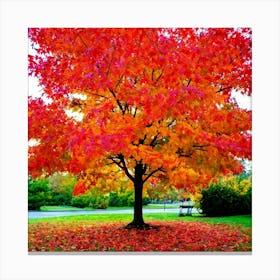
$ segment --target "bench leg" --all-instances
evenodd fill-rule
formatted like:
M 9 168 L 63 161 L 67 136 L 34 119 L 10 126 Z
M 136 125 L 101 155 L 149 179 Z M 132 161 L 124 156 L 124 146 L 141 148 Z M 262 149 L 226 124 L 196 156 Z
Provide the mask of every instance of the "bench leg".
M 182 208 L 180 208 L 179 212 L 179 216 L 182 216 Z

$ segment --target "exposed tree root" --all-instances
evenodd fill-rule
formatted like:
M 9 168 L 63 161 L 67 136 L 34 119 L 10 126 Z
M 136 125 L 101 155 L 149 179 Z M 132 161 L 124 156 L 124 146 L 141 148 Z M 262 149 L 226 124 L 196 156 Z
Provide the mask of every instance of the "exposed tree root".
M 132 229 L 143 230 L 158 229 L 158 226 L 153 226 L 149 224 L 145 223 L 138 223 L 132 222 L 125 226 L 125 229 L 130 229 L 128 230 Z

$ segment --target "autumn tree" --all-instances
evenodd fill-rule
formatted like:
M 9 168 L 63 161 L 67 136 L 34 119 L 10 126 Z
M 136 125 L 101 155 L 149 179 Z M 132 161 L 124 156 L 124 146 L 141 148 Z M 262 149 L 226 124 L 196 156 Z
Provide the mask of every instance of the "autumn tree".
M 29 97 L 29 139 L 35 139 L 37 144 L 29 148 L 29 172 L 34 176 L 64 171 L 79 175 L 91 170 L 91 175 L 102 166 L 116 165 L 134 185 L 135 198 L 134 209 L 134 219 L 127 227 L 146 228 L 142 214 L 142 193 L 144 184 L 154 177 L 168 179 L 170 183 L 178 188 L 187 187 L 190 192 L 195 190 L 195 186 L 206 186 L 211 179 L 224 175 L 242 172 L 241 159 L 251 158 L 251 111 L 241 109 L 231 95 L 231 91 L 237 91 L 245 95 L 251 96 L 251 30 L 247 28 L 216 28 L 212 29 L 164 28 L 30 28 L 28 33 L 32 48 L 36 50 L 36 54 L 29 55 L 29 75 L 37 77 L 43 90 L 41 98 Z M 73 111 L 79 114 L 74 116 Z

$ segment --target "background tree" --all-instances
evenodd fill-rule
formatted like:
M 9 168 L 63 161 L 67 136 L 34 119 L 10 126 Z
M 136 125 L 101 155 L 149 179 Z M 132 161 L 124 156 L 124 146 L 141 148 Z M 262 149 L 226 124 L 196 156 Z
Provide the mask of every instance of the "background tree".
M 168 200 L 177 201 L 181 199 L 180 191 L 172 185 L 168 179 L 168 178 L 154 178 L 150 179 L 150 184 L 146 185 L 146 192 L 150 199 L 159 201 Z
M 51 176 L 48 178 L 49 184 L 48 184 L 52 197 L 51 202 L 50 200 L 49 205 L 70 205 L 71 203 L 72 195 L 76 182 L 76 178 L 72 175 L 68 173 L 66 174 L 58 173 L 56 173 Z
M 230 94 L 233 89 L 247 95 L 251 95 L 251 29 L 192 29 L 100 28 L 96 29 L 92 28 L 30 28 L 29 37 L 37 54 L 29 56 L 29 74 L 37 77 L 43 90 L 42 98 L 29 98 L 29 139 L 36 139 L 38 144 L 29 149 L 29 171 L 33 176 L 61 171 L 66 171 L 79 175 L 86 170 L 108 165 L 116 165 L 134 185 L 134 219 L 127 227 L 146 228 L 142 214 L 142 199 L 143 185 L 153 177 L 166 177 L 175 186 L 187 186 L 190 191 L 195 191 L 194 185 L 207 186 L 211 179 L 223 174 L 240 173 L 243 167 L 237 159 L 251 158 L 251 112 L 240 108 Z M 80 119 L 74 118 L 68 111 L 80 112 Z

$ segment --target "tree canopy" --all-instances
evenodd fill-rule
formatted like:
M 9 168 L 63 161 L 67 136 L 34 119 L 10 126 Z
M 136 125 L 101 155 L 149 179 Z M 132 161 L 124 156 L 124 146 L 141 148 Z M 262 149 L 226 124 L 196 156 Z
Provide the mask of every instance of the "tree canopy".
M 251 96 L 251 69 L 252 65 L 251 50 L 251 30 L 246 28 L 65 28 L 30 28 L 28 35 L 36 54 L 29 56 L 29 75 L 37 77 L 43 90 L 42 96 L 38 98 L 29 97 L 29 139 L 35 139 L 37 144 L 29 148 L 29 173 L 35 176 L 42 174 L 51 174 L 57 171 L 67 171 L 74 174 L 90 174 L 99 178 L 103 167 L 113 165 L 137 186 L 152 180 L 168 179 L 171 184 L 179 188 L 185 187 L 194 192 L 196 186 L 206 186 L 212 178 L 242 172 L 241 159 L 251 159 L 251 110 L 241 109 L 231 95 L 232 91 L 237 91 L 245 95 Z M 70 112 L 79 112 L 80 119 L 75 118 Z M 107 176 L 112 176 L 112 172 L 108 172 Z

